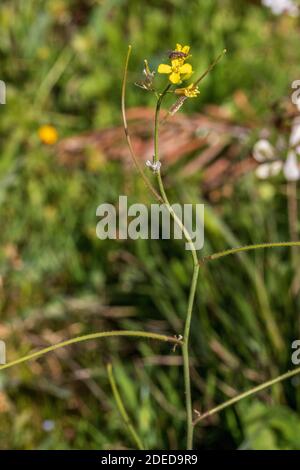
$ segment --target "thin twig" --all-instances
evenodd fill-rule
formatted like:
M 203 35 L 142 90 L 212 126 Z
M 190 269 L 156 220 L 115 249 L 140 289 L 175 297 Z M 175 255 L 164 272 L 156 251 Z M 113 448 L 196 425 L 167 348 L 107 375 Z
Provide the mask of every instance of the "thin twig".
M 108 376 L 112 391 L 117 407 L 122 418 L 133 440 L 136 444 L 139 450 L 144 450 L 144 446 L 133 425 L 123 403 L 122 399 L 117 387 L 112 368 L 112 364 L 108 363 L 107 368 Z

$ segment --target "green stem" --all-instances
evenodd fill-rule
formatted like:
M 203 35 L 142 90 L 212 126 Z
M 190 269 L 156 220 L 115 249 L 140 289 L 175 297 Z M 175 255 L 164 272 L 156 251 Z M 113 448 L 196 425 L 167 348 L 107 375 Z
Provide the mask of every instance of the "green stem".
M 197 252 L 196 248 L 188 231 L 182 222 L 173 209 L 169 201 L 165 191 L 163 182 L 161 176 L 160 169 L 157 173 L 157 179 L 160 191 L 161 197 L 167 208 L 174 220 L 182 231 L 187 241 L 190 245 L 194 264 L 198 264 L 198 259 Z M 154 162 L 159 162 L 159 115 L 161 106 L 163 99 L 168 91 L 172 85 L 168 85 L 161 94 L 157 102 L 155 114 L 154 142 Z
M 196 248 L 188 231 L 180 219 L 176 214 L 171 205 L 166 194 L 160 171 L 159 169 L 157 173 L 157 178 L 161 196 L 165 204 L 173 218 L 180 228 L 189 244 L 190 244 L 194 267 L 188 303 L 187 313 L 185 322 L 182 352 L 183 358 L 184 380 L 186 410 L 187 430 L 187 450 L 192 450 L 193 446 L 193 430 L 192 405 L 190 371 L 189 348 L 190 329 L 193 309 L 196 289 L 199 272 L 199 262 Z M 154 147 L 154 162 L 159 162 L 159 115 L 162 102 L 171 85 L 168 85 L 161 94 L 157 102 L 155 114 Z
M 161 176 L 160 172 L 158 172 L 157 175 L 158 184 L 159 186 L 161 195 L 164 202 L 169 212 L 173 218 L 174 220 L 182 231 L 185 237 L 186 241 L 190 244 L 191 248 L 191 253 L 193 260 L 194 265 L 198 265 L 199 263 L 197 252 L 196 248 L 188 231 L 184 225 L 181 220 L 177 215 L 171 205 L 166 194 Z
M 107 370 L 110 383 L 113 395 L 117 405 L 117 407 L 122 418 L 130 433 L 133 440 L 136 444 L 139 450 L 144 450 L 144 446 L 133 425 L 123 403 L 122 399 L 117 387 L 115 379 L 113 374 L 112 365 L 108 363 Z
M 130 153 L 132 159 L 146 186 L 147 186 L 150 191 L 158 201 L 162 202 L 161 197 L 153 186 L 148 178 L 145 173 L 138 159 L 135 154 L 131 141 L 128 128 L 126 113 L 126 106 L 125 102 L 126 94 L 126 89 L 128 66 L 132 47 L 129 45 L 125 64 L 123 80 L 122 85 L 122 96 L 121 103 L 123 122 L 126 139 L 127 143 Z
M 186 319 L 183 340 L 183 345 L 182 349 L 183 353 L 184 379 L 186 402 L 187 430 L 187 450 L 192 450 L 193 446 L 193 426 L 192 405 L 190 373 L 189 348 L 190 329 L 193 309 L 198 277 L 199 273 L 199 266 L 194 265 L 194 268 L 192 281 L 191 285 Z
M 182 345 L 182 341 L 174 337 L 148 332 L 137 331 L 119 331 L 99 332 L 85 335 L 73 338 L 56 344 L 27 355 L 3 365 L 0 366 L 0 370 L 3 370 L 36 358 L 60 348 L 85 341 L 92 340 L 109 337 L 126 336 L 147 338 L 167 342 L 178 344 Z
M 300 367 L 290 371 L 289 371 L 281 375 L 274 379 L 270 380 L 243 393 L 242 393 L 218 406 L 206 412 L 200 416 L 196 419 L 195 419 L 193 424 L 194 426 L 209 416 L 211 416 L 238 402 L 243 399 L 253 395 L 259 392 L 276 384 L 294 376 L 300 373 Z
M 159 159 L 159 147 L 158 149 L 159 143 L 159 117 L 161 105 L 164 98 L 167 93 L 171 87 L 171 84 L 168 84 L 161 94 L 159 96 L 156 106 L 155 114 L 154 135 L 154 155 L 153 159 L 156 163 Z
M 230 255 L 243 252 L 259 249 L 271 248 L 282 247 L 300 247 L 300 241 L 294 241 L 296 242 L 291 242 L 265 243 L 250 245 L 242 247 L 234 248 L 215 253 L 211 255 L 209 255 L 200 260 L 200 264 L 201 264 L 206 261 L 214 260 Z

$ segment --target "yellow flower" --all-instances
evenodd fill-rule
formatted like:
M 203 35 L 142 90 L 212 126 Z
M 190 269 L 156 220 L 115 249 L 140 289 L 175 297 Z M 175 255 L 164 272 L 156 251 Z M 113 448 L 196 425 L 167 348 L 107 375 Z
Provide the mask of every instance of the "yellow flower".
M 193 83 L 188 86 L 184 88 L 179 88 L 175 90 L 175 93 L 179 95 L 183 95 L 189 98 L 193 98 L 200 94 L 200 92 L 197 86 L 196 87 Z
M 165 64 L 160 64 L 158 68 L 158 73 L 164 74 L 168 74 L 169 75 L 169 79 L 173 84 L 177 84 L 182 82 L 182 80 L 186 80 L 191 76 L 193 72 L 192 67 L 191 65 L 186 63 L 185 65 L 182 60 L 183 59 L 176 59 L 171 61 L 171 65 Z
M 183 46 L 182 45 L 177 43 L 176 46 L 175 50 L 171 51 L 169 55 L 169 58 L 172 60 L 176 59 L 180 60 L 182 64 L 187 60 L 187 58 L 191 57 L 189 54 L 190 48 L 191 47 L 187 45 Z
M 44 125 L 39 128 L 38 133 L 41 142 L 47 145 L 52 145 L 56 143 L 58 139 L 58 135 L 57 131 L 53 126 L 49 125 Z
M 176 52 L 180 52 L 186 55 L 187 57 L 188 55 L 190 50 L 190 46 L 187 45 L 183 46 L 181 44 L 177 43 L 176 46 L 175 52 L 176 50 Z

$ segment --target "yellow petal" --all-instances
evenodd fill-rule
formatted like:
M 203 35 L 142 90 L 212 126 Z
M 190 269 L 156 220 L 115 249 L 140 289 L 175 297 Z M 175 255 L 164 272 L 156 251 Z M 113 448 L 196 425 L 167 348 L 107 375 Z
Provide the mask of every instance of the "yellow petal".
M 176 68 L 179 67 L 180 63 L 181 63 L 179 59 L 173 59 L 172 61 L 171 59 L 172 68 Z
M 170 74 L 169 79 L 173 84 L 175 84 L 180 83 L 181 79 L 180 81 L 180 75 L 181 74 L 177 73 L 174 72 Z
M 186 64 L 182 65 L 179 69 L 180 74 L 182 74 L 187 75 L 192 74 L 193 70 L 192 72 L 192 66 L 189 64 Z
M 183 51 L 182 50 L 182 45 L 178 43 L 176 45 L 176 49 L 175 50 L 179 52 Z
M 182 46 L 182 51 L 183 53 L 188 55 L 190 48 L 190 46 L 186 45 L 183 47 Z
M 170 74 L 172 71 L 171 66 L 166 64 L 160 64 L 158 68 L 158 73 L 165 74 Z

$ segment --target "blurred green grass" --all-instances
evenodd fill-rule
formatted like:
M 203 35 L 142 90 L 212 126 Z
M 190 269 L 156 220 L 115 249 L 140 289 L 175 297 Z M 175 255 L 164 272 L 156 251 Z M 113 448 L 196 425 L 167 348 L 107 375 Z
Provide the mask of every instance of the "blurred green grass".
M 202 71 L 225 46 L 229 54 L 203 83 L 200 98 L 187 105 L 186 112 L 199 111 L 208 102 L 226 106 L 241 123 L 244 118 L 233 97 L 242 89 L 252 107 L 255 126 L 262 127 L 270 116 L 272 103 L 290 94 L 290 85 L 297 77 L 300 54 L 298 44 L 299 22 L 287 17 L 274 17 L 257 2 L 229 0 L 165 1 L 132 1 L 3 0 L 0 7 L 0 78 L 7 83 L 7 104 L 0 107 L 1 154 L 0 159 L 0 282 L 1 335 L 7 340 L 8 358 L 15 358 L 34 348 L 77 334 L 115 328 L 151 329 L 172 334 L 181 334 L 191 273 L 190 260 L 180 243 L 169 241 L 100 241 L 95 237 L 96 207 L 103 201 L 116 202 L 119 194 L 128 194 L 133 202 L 149 200 L 142 183 L 134 175 L 125 178 L 117 162 L 108 162 L 90 172 L 87 167 L 72 170 L 58 166 L 53 149 L 43 146 L 36 135 L 40 126 L 50 123 L 57 128 L 60 138 L 89 130 L 120 124 L 120 85 L 127 45 L 134 45 L 128 80 L 133 83 L 139 76 L 145 57 L 154 69 L 176 42 L 192 44 L 194 69 Z M 113 361 L 117 382 L 129 412 L 147 446 L 151 448 L 183 448 L 185 432 L 182 374 L 179 357 L 166 345 L 121 339 L 73 347 L 0 375 L 0 448 L 40 448 L 127 448 L 131 445 L 112 399 L 105 368 L 107 361 Z M 194 408 L 203 410 L 290 367 L 290 344 L 299 334 L 299 301 L 291 293 L 293 274 L 289 249 L 248 254 L 205 265 L 201 271 L 192 331 Z M 296 435 L 299 428 L 299 381 L 295 379 L 225 412 L 196 429 L 196 448 L 300 448 Z M 250 173 L 235 184 L 232 196 L 212 206 L 207 201 L 205 254 L 230 246 L 272 240 L 289 240 L 289 234 L 284 183 L 259 183 Z M 200 173 L 187 182 L 178 172 L 172 175 L 171 201 L 202 202 Z M 285 349 L 279 352 L 274 347 L 264 321 L 266 310 L 272 316 L 283 338 Z M 128 105 L 154 104 L 150 96 L 129 85 Z M 45 420 L 53 420 L 54 430 L 45 432 Z

